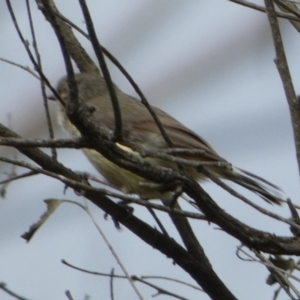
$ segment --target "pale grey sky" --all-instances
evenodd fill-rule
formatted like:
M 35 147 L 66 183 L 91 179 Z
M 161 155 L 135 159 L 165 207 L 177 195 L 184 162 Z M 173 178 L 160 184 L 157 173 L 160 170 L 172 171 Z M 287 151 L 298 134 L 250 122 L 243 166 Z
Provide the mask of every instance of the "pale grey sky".
M 88 1 L 101 43 L 114 54 L 134 78 L 146 95 L 150 103 L 163 109 L 203 137 L 224 157 L 234 164 L 265 178 L 278 185 L 298 204 L 299 181 L 288 108 L 280 79 L 273 60 L 275 55 L 267 19 L 264 14 L 223 0 L 186 1 L 182 0 L 121 0 Z M 15 292 L 29 299 L 57 300 L 66 298 L 64 291 L 69 289 L 75 299 L 82 299 L 86 293 L 93 299 L 109 299 L 109 279 L 81 273 L 64 266 L 59 262 L 63 258 L 80 267 L 101 272 L 110 272 L 112 266 L 119 275 L 120 269 L 89 219 L 84 212 L 72 205 L 63 205 L 27 245 L 20 237 L 45 210 L 43 199 L 52 198 L 78 199 L 70 189 L 63 196 L 63 185 L 53 180 L 40 176 L 16 182 L 9 186 L 6 199 L 0 201 L 0 244 L 0 281 L 4 281 Z M 194 221 L 193 225 L 216 271 L 239 300 L 272 299 L 274 287 L 265 286 L 267 271 L 263 266 L 240 261 L 235 255 L 238 242 L 221 231 L 216 230 L 216 226 Z M 46 137 L 42 99 L 38 81 L 20 69 L 0 62 L 1 122 L 7 124 L 7 114 L 12 113 L 12 129 L 27 137 Z M 124 228 L 119 231 L 114 228 L 113 222 L 104 220 L 102 211 L 93 210 L 100 225 L 118 252 L 130 274 L 141 275 L 166 275 L 193 283 L 192 279 L 170 260 L 143 243 Z M 45 73 L 54 85 L 65 73 L 59 47 L 51 28 L 32 1 L 33 14 Z M 211 183 L 204 183 L 204 187 L 225 210 L 252 226 L 281 234 L 288 234 L 288 228 L 261 216 Z M 1 29 L 0 40 L 0 57 L 28 66 L 32 66 L 17 36 L 3 0 L 0 4 Z M 299 36 L 287 21 L 280 21 L 296 91 L 299 91 Z M 75 170 L 97 173 L 79 151 L 64 150 L 59 152 L 60 160 Z M 84 29 L 84 22 L 76 1 L 58 1 L 63 14 Z M 24 3 L 14 0 L 13 4 L 24 35 L 31 41 Z M 177 285 L 154 281 L 159 285 L 170 289 L 190 299 L 209 299 L 203 295 Z M 115 280 L 115 299 L 137 299 L 127 282 Z M 134 95 L 133 90 L 120 73 L 112 66 L 112 77 L 122 90 Z M 265 205 L 259 198 L 248 192 L 240 190 L 256 202 L 288 218 L 288 211 Z M 136 207 L 134 211 L 152 224 L 152 220 L 145 209 Z M 156 292 L 138 284 L 147 300 Z M 81 38 L 83 44 L 93 57 L 91 47 L 88 42 Z M 0 162 L 1 172 L 9 171 L 9 167 Z M 0 291 L 0 299 L 12 299 Z M 5 155 L 8 150 L 0 146 L 0 154 Z M 56 127 L 57 136 L 67 136 Z M 51 110 L 54 117 L 55 105 L 51 102 Z M 165 215 L 167 226 L 172 226 Z M 287 299 L 283 294 L 280 299 Z

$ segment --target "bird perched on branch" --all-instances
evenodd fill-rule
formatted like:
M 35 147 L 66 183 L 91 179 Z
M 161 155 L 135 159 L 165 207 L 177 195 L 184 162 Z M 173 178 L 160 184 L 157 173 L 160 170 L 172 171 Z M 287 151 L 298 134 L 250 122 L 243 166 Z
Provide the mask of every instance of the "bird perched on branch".
M 173 153 L 175 158 L 182 158 L 191 162 L 213 162 L 217 164 L 204 167 L 208 172 L 222 179 L 229 180 L 257 194 L 269 203 L 279 204 L 284 200 L 278 187 L 260 177 L 230 165 L 224 166 L 228 162 L 224 159 L 202 138 L 169 115 L 156 107 L 151 108 L 158 118 L 177 153 Z M 146 107 L 135 98 L 124 93 L 116 86 L 114 86 L 115 91 L 118 98 L 122 123 L 122 141 L 116 144 L 123 149 L 139 156 L 138 152 L 129 147 L 134 144 L 140 149 L 147 151 L 159 153 L 171 153 L 171 149 L 165 140 L 153 118 Z M 108 130 L 113 132 L 115 128 L 115 115 L 105 80 L 99 75 L 83 73 L 75 75 L 77 85 L 79 105 L 85 104 L 92 108 L 91 117 L 100 125 Z M 89 149 L 83 149 L 84 153 L 109 184 L 125 193 L 136 194 L 146 198 L 163 198 L 159 191 L 141 184 L 145 179 L 113 163 L 96 151 Z M 69 120 L 64 106 L 60 104 L 58 115 L 59 122 L 72 137 L 80 137 L 80 133 L 74 125 Z M 66 106 L 70 100 L 67 77 L 59 82 L 57 90 Z M 178 170 L 178 164 L 159 157 L 144 158 L 157 165 Z M 208 177 L 191 165 L 187 166 L 183 164 L 185 170 L 197 181 L 206 180 Z

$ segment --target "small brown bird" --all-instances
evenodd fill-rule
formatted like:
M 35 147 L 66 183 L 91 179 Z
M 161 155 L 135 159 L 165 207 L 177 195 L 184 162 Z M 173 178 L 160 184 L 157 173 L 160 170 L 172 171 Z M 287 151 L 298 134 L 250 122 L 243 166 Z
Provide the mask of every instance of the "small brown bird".
M 122 144 L 116 144 L 120 147 L 137 155 L 140 155 L 131 149 L 129 145 L 136 144 L 141 149 L 156 151 L 161 151 L 169 148 L 161 134 L 155 122 L 146 107 L 136 99 L 122 92 L 119 88 L 115 86 L 115 90 L 118 97 L 122 118 L 122 124 L 123 128 L 122 133 Z M 175 154 L 179 157 L 199 162 L 228 162 L 219 156 L 215 150 L 202 138 L 175 119 L 163 111 L 155 107 L 152 107 L 173 144 L 176 149 L 196 149 L 203 150 L 203 153 L 191 154 Z M 115 120 L 111 100 L 109 96 L 105 80 L 99 75 L 83 73 L 75 75 L 78 89 L 78 99 L 79 103 L 84 103 L 94 108 L 92 115 L 94 119 L 109 130 L 113 131 L 115 127 Z M 95 167 L 103 176 L 108 182 L 112 186 L 126 193 L 139 195 L 146 198 L 163 198 L 164 196 L 159 191 L 149 187 L 142 186 L 140 183 L 146 180 L 126 170 L 121 168 L 108 160 L 95 150 L 88 149 L 84 149 L 85 154 Z M 257 194 L 270 203 L 280 204 L 284 200 L 278 187 L 259 177 L 248 172 L 232 166 L 224 167 L 209 166 L 205 168 L 214 175 L 220 178 L 232 181 Z M 69 120 L 65 111 L 64 107 L 60 105 L 58 116 L 59 122 L 68 133 L 75 137 L 79 137 L 80 133 L 76 128 Z M 64 78 L 59 82 L 57 90 L 64 102 L 68 104 L 69 98 L 69 94 L 67 78 Z M 146 158 L 149 162 L 159 165 L 175 169 L 177 169 L 177 164 L 154 158 Z M 202 173 L 198 172 L 192 167 L 188 167 L 184 169 L 195 179 L 200 181 L 207 179 Z

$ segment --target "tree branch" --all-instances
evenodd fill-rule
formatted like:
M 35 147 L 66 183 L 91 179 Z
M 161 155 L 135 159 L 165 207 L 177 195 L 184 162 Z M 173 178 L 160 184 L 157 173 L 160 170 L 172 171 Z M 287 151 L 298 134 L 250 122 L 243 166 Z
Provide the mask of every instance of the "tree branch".
M 298 170 L 300 173 L 300 126 L 299 128 L 300 120 L 299 99 L 297 98 L 292 81 L 287 61 L 279 27 L 278 21 L 277 19 L 273 1 L 271 0 L 265 0 L 266 9 L 271 29 L 274 44 L 275 48 L 276 56 L 275 62 L 283 85 L 286 96 L 290 111 L 291 119 L 293 130 L 298 166 Z

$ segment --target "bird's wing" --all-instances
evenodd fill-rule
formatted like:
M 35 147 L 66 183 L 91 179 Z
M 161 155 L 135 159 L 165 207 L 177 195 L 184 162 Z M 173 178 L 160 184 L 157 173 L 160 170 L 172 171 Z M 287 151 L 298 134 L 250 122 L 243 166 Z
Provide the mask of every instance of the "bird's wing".
M 158 127 L 146 107 L 135 98 L 118 91 L 119 98 L 124 100 L 119 101 L 122 118 L 123 139 L 122 144 L 128 147 L 133 143 L 150 150 L 165 149 L 168 147 Z M 196 160 L 205 161 L 225 161 L 213 149 L 207 142 L 195 133 L 171 116 L 158 108 L 152 107 L 153 110 L 159 119 L 175 148 L 205 150 L 204 154 L 191 156 Z M 97 97 L 89 100 L 88 104 L 97 108 L 93 115 L 99 124 L 105 125 L 109 129 L 113 130 L 115 126 L 115 121 L 114 114 L 109 96 L 101 97 L 101 102 Z
M 187 128 L 179 122 L 172 118 L 172 123 L 168 117 L 168 125 L 163 118 L 159 118 L 168 136 L 172 143 L 174 148 L 189 149 L 198 150 L 202 150 L 205 152 L 202 154 L 186 155 L 179 155 L 184 157 L 188 156 L 196 160 L 205 161 L 226 161 L 222 158 L 221 158 L 207 142 L 192 131 Z M 130 142 L 138 144 L 142 146 L 146 149 L 157 150 L 157 148 L 164 149 L 168 148 L 166 143 L 158 128 L 157 124 L 152 120 L 142 121 L 144 122 L 135 123 L 132 128 L 128 133 L 124 132 L 124 139 L 128 138 Z

